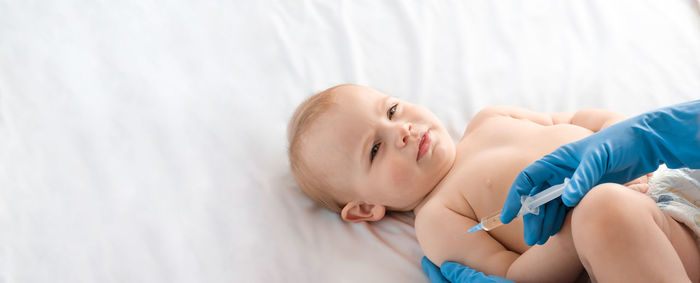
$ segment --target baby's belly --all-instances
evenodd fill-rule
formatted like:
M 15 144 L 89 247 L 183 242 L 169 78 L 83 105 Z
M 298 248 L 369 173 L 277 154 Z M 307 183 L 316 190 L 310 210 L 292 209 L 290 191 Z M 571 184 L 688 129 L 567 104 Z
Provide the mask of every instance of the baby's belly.
M 462 206 L 472 209 L 464 213 L 478 222 L 483 218 L 501 210 L 511 186 L 520 171 L 538 159 L 564 144 L 578 140 L 591 134 L 589 130 L 577 126 L 567 125 L 556 126 L 543 127 L 541 131 L 528 131 L 529 135 L 525 135 L 506 143 L 501 142 L 498 146 L 488 146 L 464 155 L 458 152 L 458 158 L 464 158 L 454 169 L 459 171 L 458 178 L 461 185 L 459 190 L 467 204 Z M 510 223 L 490 231 L 488 233 L 511 251 L 522 253 L 530 247 L 524 243 L 523 230 L 523 223 L 521 218 L 517 218 Z
M 460 198 L 469 203 L 460 206 L 471 207 L 471 211 L 466 211 L 464 215 L 478 222 L 485 217 L 490 216 L 500 211 L 502 208 L 511 185 L 515 177 L 530 161 L 520 158 L 515 159 L 510 159 L 508 163 L 503 162 L 483 163 L 466 176 L 470 176 L 469 185 L 462 188 L 461 192 L 464 197 Z M 510 223 L 487 232 L 494 238 L 510 250 L 520 253 L 524 252 L 528 247 L 525 243 L 523 237 L 523 223 L 520 218 L 516 218 Z M 492 157 L 497 158 L 497 154 L 490 154 Z

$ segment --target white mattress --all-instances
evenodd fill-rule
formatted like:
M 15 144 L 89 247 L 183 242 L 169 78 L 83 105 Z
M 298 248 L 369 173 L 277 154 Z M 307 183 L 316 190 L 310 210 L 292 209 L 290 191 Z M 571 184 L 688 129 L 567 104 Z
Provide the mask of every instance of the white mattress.
M 334 214 L 321 210 L 301 194 L 287 167 L 285 126 L 296 105 L 311 94 L 339 83 L 360 83 L 427 107 L 440 117 L 456 139 L 479 108 L 494 104 L 509 104 L 541 111 L 565 111 L 588 107 L 609 108 L 631 115 L 665 105 L 700 98 L 700 10 L 695 0 L 484 1 L 312 1 L 308 0 L 262 1 L 166 1 L 158 0 L 88 1 L 83 0 L 37 1 L 9 0 L 0 5 L 0 282 L 426 282 L 419 263 L 422 255 L 407 215 L 395 216 L 375 224 L 345 224 Z

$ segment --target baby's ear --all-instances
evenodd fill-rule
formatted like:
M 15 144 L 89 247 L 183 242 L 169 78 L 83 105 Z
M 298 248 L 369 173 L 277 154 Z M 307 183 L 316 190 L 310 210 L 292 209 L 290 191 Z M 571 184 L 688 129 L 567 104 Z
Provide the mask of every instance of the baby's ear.
M 384 217 L 386 210 L 385 206 L 381 205 L 371 204 L 366 203 L 357 201 L 351 201 L 343 207 L 341 212 L 341 216 L 345 221 L 352 222 L 376 221 L 380 220 Z

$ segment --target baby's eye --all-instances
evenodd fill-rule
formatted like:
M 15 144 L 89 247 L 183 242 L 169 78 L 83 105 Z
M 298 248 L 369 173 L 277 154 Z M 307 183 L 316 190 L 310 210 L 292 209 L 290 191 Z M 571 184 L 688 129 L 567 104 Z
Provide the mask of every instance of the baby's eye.
M 398 104 L 399 103 L 395 104 L 387 111 L 387 115 L 390 120 L 391 120 L 391 119 L 396 111 Z
M 370 161 L 371 162 L 372 162 L 380 147 L 381 143 L 378 143 L 374 145 L 371 150 Z

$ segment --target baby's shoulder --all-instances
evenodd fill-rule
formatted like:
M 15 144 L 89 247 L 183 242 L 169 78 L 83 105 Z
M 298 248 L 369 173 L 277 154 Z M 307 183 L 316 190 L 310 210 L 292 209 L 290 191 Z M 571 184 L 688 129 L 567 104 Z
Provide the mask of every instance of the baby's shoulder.
M 469 228 L 478 223 L 472 219 L 463 215 L 463 214 L 452 209 L 445 203 L 443 199 L 433 199 L 424 205 L 419 212 L 416 213 L 414 225 L 417 239 L 425 255 L 432 261 L 439 264 L 447 260 L 462 262 L 465 254 L 463 250 L 456 247 L 465 245 L 465 241 L 458 236 L 465 233 Z
M 466 218 L 471 219 L 475 219 L 475 215 L 469 203 L 461 194 L 459 190 L 454 187 L 450 187 L 450 184 L 444 184 L 442 190 L 435 196 L 429 200 L 422 206 L 420 210 L 416 212 L 415 221 L 416 229 L 418 230 L 420 226 L 433 225 L 437 223 L 442 222 L 448 219 L 453 219 L 453 220 Z
M 447 227 L 451 214 L 455 214 L 455 212 L 450 210 L 442 201 L 436 199 L 432 199 L 425 204 L 419 211 L 415 211 L 415 220 L 414 225 L 417 237 L 422 246 L 427 242 L 431 242 L 430 239 L 434 238 L 435 233 L 439 233 L 444 227 Z

